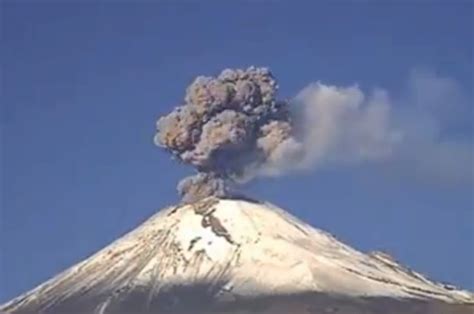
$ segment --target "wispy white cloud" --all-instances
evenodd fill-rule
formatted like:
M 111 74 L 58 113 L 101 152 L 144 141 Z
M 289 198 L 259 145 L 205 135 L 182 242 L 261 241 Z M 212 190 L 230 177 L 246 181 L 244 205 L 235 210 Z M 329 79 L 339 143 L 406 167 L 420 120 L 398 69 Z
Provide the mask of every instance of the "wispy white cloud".
M 474 174 L 474 154 L 472 130 L 472 105 L 458 83 L 450 78 L 438 76 L 428 71 L 416 70 L 410 75 L 406 91 L 397 97 L 391 96 L 387 90 L 377 89 L 367 94 L 357 85 L 346 87 L 327 85 L 319 82 L 308 85 L 294 99 L 294 114 L 297 127 L 296 142 L 292 138 L 289 144 L 282 147 L 280 158 L 261 170 L 264 175 L 278 175 L 288 171 L 316 169 L 321 167 L 364 164 L 378 164 L 395 171 L 405 173 L 406 177 L 440 182 L 459 183 L 472 182 Z

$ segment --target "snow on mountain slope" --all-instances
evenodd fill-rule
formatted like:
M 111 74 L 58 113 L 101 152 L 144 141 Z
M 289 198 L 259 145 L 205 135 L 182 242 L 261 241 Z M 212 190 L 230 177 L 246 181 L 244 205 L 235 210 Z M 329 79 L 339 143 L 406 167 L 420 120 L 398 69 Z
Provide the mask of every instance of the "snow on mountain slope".
M 474 297 L 472 293 L 434 282 L 402 266 L 383 253 L 363 254 L 340 242 L 328 233 L 315 229 L 273 205 L 246 200 L 208 198 L 195 203 L 168 208 L 157 213 L 139 227 L 92 256 L 34 289 L 0 307 L 0 312 L 20 314 L 28 313 L 73 314 L 208 313 L 354 313 L 474 313 Z

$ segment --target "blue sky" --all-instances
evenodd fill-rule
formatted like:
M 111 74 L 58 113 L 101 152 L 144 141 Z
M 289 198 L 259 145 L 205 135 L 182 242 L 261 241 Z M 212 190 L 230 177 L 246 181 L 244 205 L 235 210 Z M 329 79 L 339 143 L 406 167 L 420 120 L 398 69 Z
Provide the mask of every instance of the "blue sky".
M 282 1 L 240 2 L 234 5 L 220 4 L 216 1 L 173 3 L 169 2 L 117 3 L 15 3 L 8 1 L 2 3 L 1 191 L 0 282 L 0 303 L 27 290 L 93 253 L 134 227 L 160 208 L 176 202 L 175 183 L 193 170 L 170 160 L 168 155 L 153 145 L 156 119 L 169 111 L 182 100 L 185 88 L 197 74 L 214 75 L 226 67 L 269 66 L 279 81 L 281 97 L 292 97 L 309 84 L 317 81 L 336 86 L 357 86 L 367 94 L 378 87 L 391 95 L 390 107 L 404 119 L 421 145 L 409 146 L 392 161 L 322 167 L 291 175 L 254 181 L 242 189 L 254 196 L 275 203 L 315 226 L 329 231 L 345 242 L 362 250 L 385 250 L 407 265 L 433 278 L 474 290 L 474 210 L 472 167 L 473 59 L 473 8 L 469 1 L 420 1 L 416 4 L 378 4 L 374 1 L 332 4 Z M 427 79 L 417 86 L 419 74 Z M 434 124 L 436 132 L 428 132 Z

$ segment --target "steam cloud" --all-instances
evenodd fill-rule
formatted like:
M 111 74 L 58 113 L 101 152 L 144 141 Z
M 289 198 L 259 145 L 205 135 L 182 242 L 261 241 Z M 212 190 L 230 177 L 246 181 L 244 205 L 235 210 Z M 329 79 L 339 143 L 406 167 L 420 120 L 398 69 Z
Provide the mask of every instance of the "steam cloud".
M 178 185 L 178 190 L 184 201 L 189 202 L 211 195 L 224 196 L 232 192 L 234 183 L 244 183 L 258 176 L 277 176 L 293 171 L 303 171 L 329 165 L 354 164 L 371 161 L 389 161 L 397 167 L 401 163 L 411 164 L 411 170 L 443 173 L 448 176 L 473 178 L 466 169 L 472 161 L 473 151 L 469 142 L 454 143 L 438 138 L 441 125 L 425 104 L 417 104 L 432 84 L 440 92 L 435 98 L 439 101 L 449 101 L 455 98 L 458 105 L 461 97 L 453 82 L 431 76 L 416 75 L 412 78 L 415 91 L 414 104 L 394 113 L 395 106 L 386 91 L 378 89 L 367 97 L 358 86 L 339 87 L 316 83 L 310 84 L 289 101 L 277 99 L 278 84 L 269 69 L 251 67 L 245 70 L 225 70 L 216 77 L 197 77 L 187 89 L 183 104 L 158 120 L 155 143 L 169 151 L 181 161 L 196 168 L 197 174 L 183 179 Z M 439 164 L 443 167 L 443 172 L 436 168 Z M 445 94 L 449 99 L 443 100 Z

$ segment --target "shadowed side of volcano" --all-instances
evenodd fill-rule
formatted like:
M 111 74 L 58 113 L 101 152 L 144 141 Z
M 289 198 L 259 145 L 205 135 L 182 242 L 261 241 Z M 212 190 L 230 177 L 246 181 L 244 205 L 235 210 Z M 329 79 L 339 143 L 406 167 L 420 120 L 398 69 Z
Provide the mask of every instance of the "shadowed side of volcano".
M 213 288 L 206 285 L 199 285 L 191 287 L 179 286 L 162 293 L 151 301 L 147 297 L 147 291 L 135 291 L 118 297 L 107 305 L 103 303 L 98 307 L 95 299 L 71 299 L 53 308 L 38 312 L 38 308 L 34 306 L 28 306 L 21 309 L 10 311 L 6 307 L 2 313 L 29 314 L 39 313 L 62 314 L 85 314 L 90 313 L 105 314 L 109 313 L 118 314 L 156 314 L 158 308 L 160 314 L 249 314 L 253 313 L 270 314 L 302 314 L 325 313 L 352 314 L 468 314 L 474 313 L 474 305 L 464 304 L 450 304 L 440 301 L 412 299 L 397 299 L 385 297 L 350 298 L 346 296 L 312 293 L 305 293 L 292 295 L 260 296 L 253 298 L 244 298 L 236 300 L 229 295 L 227 301 L 225 296 L 219 296 L 212 293 Z

